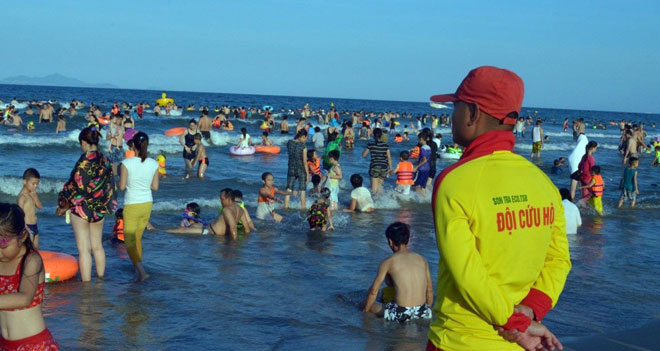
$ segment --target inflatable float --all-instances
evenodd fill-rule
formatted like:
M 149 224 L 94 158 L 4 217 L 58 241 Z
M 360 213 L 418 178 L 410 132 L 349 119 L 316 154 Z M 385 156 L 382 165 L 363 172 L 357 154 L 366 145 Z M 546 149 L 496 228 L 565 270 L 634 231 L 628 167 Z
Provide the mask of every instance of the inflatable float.
M 187 127 L 175 127 L 177 128 L 172 128 L 165 131 L 164 134 L 164 135 L 169 136 L 179 136 L 183 134 L 185 132 L 186 128 Z
M 255 153 L 255 147 L 249 146 L 251 147 L 242 148 L 238 148 L 235 146 L 229 147 L 229 151 L 231 155 L 240 156 L 251 155 Z
M 462 155 L 462 153 L 455 153 L 445 152 L 441 152 L 440 151 L 439 156 L 441 159 L 454 160 L 459 160 Z
M 111 118 L 102 116 L 98 118 L 98 120 L 99 124 L 104 125 L 108 125 L 110 121 L 110 119 Z
M 166 111 L 165 109 L 161 109 L 158 115 L 161 116 L 182 116 L 183 112 L 182 110 L 170 109 L 172 110 Z
M 78 271 L 78 261 L 72 256 L 67 254 L 49 251 L 41 250 L 39 252 L 43 260 L 45 271 L 45 279 L 47 283 L 60 282 L 70 279 L 76 275 Z
M 171 103 L 172 103 L 173 105 L 174 101 L 172 98 L 168 98 L 166 93 L 164 91 L 161 96 L 161 98 L 156 100 L 156 104 L 157 104 L 162 107 L 166 107 L 167 105 Z
M 266 110 L 273 111 L 273 107 L 269 105 L 265 105 L 261 108 L 264 110 Z
M 230 124 L 226 126 L 221 127 L 223 128 L 221 129 L 228 131 L 232 131 L 234 130 L 234 126 L 231 124 Z
M 274 145 L 270 146 L 264 146 L 258 145 L 254 147 L 255 151 L 255 152 L 271 154 L 279 154 L 281 150 L 279 146 Z
M 259 128 L 262 130 L 268 129 L 269 127 L 269 125 L 268 124 L 264 122 L 264 123 L 261 124 Z
M 441 103 L 433 102 L 432 101 L 429 105 L 430 107 L 438 109 L 445 109 L 449 108 L 448 106 Z

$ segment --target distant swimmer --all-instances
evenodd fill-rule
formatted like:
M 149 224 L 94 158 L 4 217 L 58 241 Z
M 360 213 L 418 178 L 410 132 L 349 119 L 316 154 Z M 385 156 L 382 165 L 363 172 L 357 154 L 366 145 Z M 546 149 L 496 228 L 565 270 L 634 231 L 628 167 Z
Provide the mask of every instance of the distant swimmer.
M 430 274 L 428 263 L 424 257 L 408 249 L 410 230 L 406 223 L 396 222 L 387 227 L 386 234 L 387 241 L 393 255 L 381 262 L 376 276 L 370 288 L 364 304 L 363 312 L 368 312 L 383 316 L 385 320 L 398 322 L 402 323 L 417 319 L 430 319 L 432 315 L 431 310 L 434 296 L 433 291 L 433 285 Z M 387 301 L 384 306 L 376 301 L 381 286 L 383 282 L 394 289 L 394 297 L 392 301 Z

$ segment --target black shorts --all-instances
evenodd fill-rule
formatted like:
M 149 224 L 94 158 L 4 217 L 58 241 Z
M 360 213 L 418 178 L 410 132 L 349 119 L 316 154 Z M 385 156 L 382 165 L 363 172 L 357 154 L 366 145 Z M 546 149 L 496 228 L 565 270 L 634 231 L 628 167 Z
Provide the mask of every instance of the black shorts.
M 580 169 L 570 175 L 570 179 L 578 181 L 580 181 L 581 175 Z
M 205 159 L 199 161 L 199 165 L 203 164 L 207 164 L 205 165 L 209 166 L 209 162 L 208 157 L 203 158 Z
M 204 138 L 208 141 L 209 141 L 211 136 L 210 131 L 201 131 L 201 133 L 203 137 Z

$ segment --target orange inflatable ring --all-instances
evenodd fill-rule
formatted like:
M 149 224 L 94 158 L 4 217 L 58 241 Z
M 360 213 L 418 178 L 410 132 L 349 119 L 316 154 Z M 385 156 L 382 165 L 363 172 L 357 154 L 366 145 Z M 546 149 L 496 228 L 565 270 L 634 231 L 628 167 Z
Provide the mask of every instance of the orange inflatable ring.
M 108 118 L 99 117 L 98 120 L 101 125 L 108 125 L 110 121 L 110 119 Z
M 167 130 L 164 134 L 167 136 L 177 136 L 181 135 L 185 132 L 186 128 L 187 127 L 179 127 L 175 128 L 172 128 Z
M 49 251 L 41 250 L 39 252 L 43 261 L 45 269 L 45 278 L 47 283 L 58 282 L 70 279 L 76 275 L 78 271 L 78 261 L 72 256 L 67 254 Z
M 233 131 L 234 129 L 234 127 L 232 126 L 228 127 L 224 127 L 223 125 L 222 129 L 228 131 Z
M 256 145 L 255 148 L 255 152 L 258 152 L 272 154 L 279 154 L 281 150 L 280 147 L 275 145 L 271 146 L 264 146 Z

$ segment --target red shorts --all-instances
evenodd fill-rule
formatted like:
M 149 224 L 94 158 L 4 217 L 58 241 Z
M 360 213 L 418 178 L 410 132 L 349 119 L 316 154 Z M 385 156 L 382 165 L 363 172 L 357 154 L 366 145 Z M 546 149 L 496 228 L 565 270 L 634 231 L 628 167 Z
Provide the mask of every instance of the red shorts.
M 35 335 L 19 340 L 6 340 L 0 336 L 0 351 L 58 351 L 60 346 L 56 343 L 48 329 L 44 329 L 43 331 Z
M 429 340 L 428 340 L 426 348 L 426 351 L 443 351 L 443 350 L 437 347 Z

